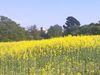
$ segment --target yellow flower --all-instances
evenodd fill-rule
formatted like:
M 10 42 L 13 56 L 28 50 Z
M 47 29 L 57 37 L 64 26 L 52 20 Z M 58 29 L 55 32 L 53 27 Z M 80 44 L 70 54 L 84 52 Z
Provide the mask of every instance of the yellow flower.
M 78 75 L 82 75 L 79 71 L 77 74 Z

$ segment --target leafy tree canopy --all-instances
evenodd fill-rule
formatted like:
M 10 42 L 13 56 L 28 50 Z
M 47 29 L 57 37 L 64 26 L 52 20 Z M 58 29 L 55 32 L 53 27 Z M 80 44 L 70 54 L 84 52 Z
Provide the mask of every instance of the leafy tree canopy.
M 48 37 L 55 37 L 62 36 L 62 27 L 57 24 L 53 26 L 52 26 L 48 29 L 48 33 L 46 33 L 50 36 Z
M 27 34 L 24 28 L 23 28 L 18 24 L 12 20 L 7 17 L 3 16 L 0 16 L 0 41 L 15 41 L 27 39 Z

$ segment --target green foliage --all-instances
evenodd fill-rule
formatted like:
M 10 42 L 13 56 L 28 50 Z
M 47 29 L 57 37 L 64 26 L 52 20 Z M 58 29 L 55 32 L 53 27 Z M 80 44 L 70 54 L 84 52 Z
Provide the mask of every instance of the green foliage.
M 62 27 L 58 25 L 53 25 L 55 26 L 51 26 L 48 30 L 48 33 L 47 33 L 49 37 L 57 37 L 62 36 Z
M 96 35 L 100 34 L 100 24 L 96 24 L 92 23 L 88 25 L 81 26 L 80 30 L 80 34 L 91 35 Z
M 30 35 L 30 39 L 33 39 L 38 40 L 43 38 L 40 36 L 40 32 L 37 28 L 36 25 L 32 25 L 34 26 L 29 27 L 28 31 Z
M 64 31 L 64 35 L 66 35 L 70 34 L 74 35 L 79 33 L 80 22 L 78 20 L 71 16 L 69 16 L 66 20 L 65 25 L 63 25 Z
M 24 30 L 26 29 L 22 27 L 14 21 L 9 18 L 4 16 L 0 16 L 0 41 L 12 41 L 27 40 L 27 39 L 30 40 L 32 39 L 37 40 L 46 39 L 54 37 L 58 37 L 64 35 L 64 36 L 67 35 L 71 34 L 72 35 L 78 35 L 76 34 L 85 35 L 96 35 L 100 34 L 100 21 L 97 23 L 93 23 L 86 25 L 80 26 L 80 22 L 75 18 L 71 16 L 70 16 L 67 18 L 66 19 L 65 25 L 63 25 L 64 30 L 63 31 L 62 27 L 57 24 L 53 26 L 49 26 L 51 27 L 46 31 L 42 29 L 44 28 L 42 26 L 39 30 L 36 26 L 36 25 L 31 26 L 27 29 L 29 30 Z
M 40 29 L 40 35 L 42 38 L 43 39 L 48 39 L 49 37 L 45 30 L 44 31 L 42 26 Z
M 27 34 L 24 28 L 22 28 L 19 24 L 15 24 L 17 23 L 8 18 L 3 16 L 0 16 L 0 41 L 14 41 L 18 40 L 16 41 L 21 40 L 27 39 Z

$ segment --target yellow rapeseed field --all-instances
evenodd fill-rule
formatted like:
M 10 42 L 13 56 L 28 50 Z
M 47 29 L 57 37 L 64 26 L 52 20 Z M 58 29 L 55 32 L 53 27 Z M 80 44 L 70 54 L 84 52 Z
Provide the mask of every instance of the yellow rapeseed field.
M 55 38 L 44 40 L 40 40 L 34 41 L 36 40 L 31 41 L 27 41 L 11 42 L 1 42 L 0 45 L 0 75 L 100 75 L 100 35 L 95 35 L 97 36 L 69 36 L 65 37 Z

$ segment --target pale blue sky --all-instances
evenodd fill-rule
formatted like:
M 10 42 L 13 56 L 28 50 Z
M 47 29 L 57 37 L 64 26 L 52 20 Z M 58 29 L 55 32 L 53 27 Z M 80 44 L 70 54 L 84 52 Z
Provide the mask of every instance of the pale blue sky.
M 39 27 L 43 26 L 43 27 L 47 28 L 51 25 L 57 24 L 62 25 L 65 23 L 66 19 L 66 17 L 70 16 L 74 16 L 76 18 L 80 21 L 82 25 L 85 24 L 87 24 L 93 22 L 98 22 L 99 19 L 100 21 L 100 0 L 0 0 L 0 15 L 3 15 L 8 17 L 21 24 L 21 26 L 25 27 L 35 24 Z

